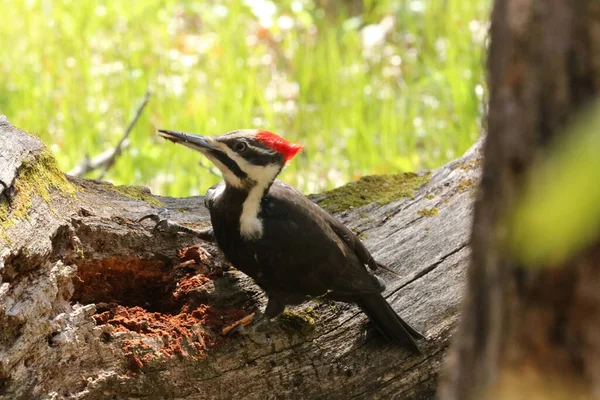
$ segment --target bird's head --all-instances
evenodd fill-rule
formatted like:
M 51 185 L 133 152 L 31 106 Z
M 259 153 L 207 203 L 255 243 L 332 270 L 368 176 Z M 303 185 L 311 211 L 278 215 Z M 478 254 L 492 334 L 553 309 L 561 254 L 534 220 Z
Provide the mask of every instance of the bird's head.
M 289 142 L 274 133 L 261 130 L 238 130 L 216 136 L 203 136 L 175 131 L 165 130 L 158 130 L 158 135 L 174 142 L 179 143 L 203 153 L 221 172 L 227 184 L 234 187 L 248 189 L 258 185 L 267 188 L 290 160 L 302 149 L 301 145 Z

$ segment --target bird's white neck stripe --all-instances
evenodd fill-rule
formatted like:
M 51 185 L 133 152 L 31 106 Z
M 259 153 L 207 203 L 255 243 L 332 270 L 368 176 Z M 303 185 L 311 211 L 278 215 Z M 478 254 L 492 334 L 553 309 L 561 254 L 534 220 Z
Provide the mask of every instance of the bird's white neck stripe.
M 246 199 L 243 204 L 240 219 L 240 233 L 243 238 L 248 239 L 257 239 L 261 237 L 263 233 L 263 225 L 261 220 L 258 216 L 260 209 L 261 201 L 265 188 L 261 186 L 257 185 L 250 190 Z
M 281 167 L 275 164 L 271 164 L 266 166 L 253 166 L 249 164 L 244 164 L 244 169 L 250 178 L 256 183 L 249 191 L 248 195 L 243 204 L 240 219 L 240 233 L 243 238 L 248 240 L 261 238 L 263 234 L 263 222 L 258 216 L 260 212 L 261 201 L 263 196 L 279 172 Z

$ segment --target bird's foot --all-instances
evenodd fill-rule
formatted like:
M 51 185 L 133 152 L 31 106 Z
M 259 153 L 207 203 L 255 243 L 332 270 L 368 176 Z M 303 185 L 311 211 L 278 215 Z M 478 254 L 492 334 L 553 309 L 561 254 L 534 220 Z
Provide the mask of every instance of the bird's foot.
M 214 233 L 212 228 L 207 228 L 202 230 L 198 230 L 170 221 L 170 214 L 169 210 L 165 208 L 161 208 L 156 213 L 145 215 L 137 221 L 139 223 L 147 219 L 154 221 L 155 225 L 152 231 L 159 231 L 171 233 L 178 233 L 180 232 L 194 235 L 206 241 L 214 242 Z

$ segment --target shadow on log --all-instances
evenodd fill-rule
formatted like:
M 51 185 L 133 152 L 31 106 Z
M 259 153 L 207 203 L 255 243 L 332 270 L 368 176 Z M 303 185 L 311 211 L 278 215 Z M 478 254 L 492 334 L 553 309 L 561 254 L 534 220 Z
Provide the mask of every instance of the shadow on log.
M 419 177 L 419 185 L 388 200 L 346 209 L 335 215 L 359 234 L 376 259 L 394 269 L 400 277 L 385 271 L 377 273 L 387 283 L 386 298 L 404 319 L 430 338 L 421 344 L 423 356 L 412 355 L 408 350 L 390 345 L 368 329 L 365 316 L 355 306 L 339 303 L 309 302 L 288 311 L 260 332 L 269 338 L 268 344 L 259 344 L 250 336 L 223 337 L 221 330 L 236 320 L 264 306 L 265 298 L 252 281 L 226 264 L 216 248 L 189 235 L 153 231 L 151 223 L 135 221 L 163 206 L 171 210 L 171 219 L 195 228 L 210 224 L 202 197 L 177 199 L 152 195 L 146 188 L 116 187 L 106 183 L 63 176 L 41 141 L 0 120 L 0 390 L 6 398 L 170 398 L 208 399 L 229 398 L 379 398 L 426 399 L 435 397 L 438 370 L 455 329 L 468 260 L 472 205 L 479 176 L 481 142 L 450 164 Z M 313 197 L 321 205 L 344 192 L 336 191 Z M 378 191 L 386 192 L 391 183 L 383 176 Z M 361 181 L 348 185 L 353 193 L 361 190 Z M 372 198 L 373 193 L 365 193 L 362 200 Z

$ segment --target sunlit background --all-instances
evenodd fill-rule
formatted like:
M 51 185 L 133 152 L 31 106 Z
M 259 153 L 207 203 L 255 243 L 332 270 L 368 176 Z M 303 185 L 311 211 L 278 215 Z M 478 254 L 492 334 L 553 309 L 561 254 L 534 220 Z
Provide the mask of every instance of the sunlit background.
M 148 89 L 153 93 L 130 137 L 130 145 L 104 178 L 117 184 L 148 185 L 155 193 L 178 196 L 200 194 L 220 179 L 197 162 L 204 161 L 199 154 L 155 137 L 156 127 L 214 135 L 238 128 L 263 128 L 305 145 L 305 151 L 283 172 L 282 179 L 311 194 L 364 176 L 434 168 L 462 154 L 480 135 L 486 93 L 484 71 L 490 0 L 373 0 L 195 1 L 173 0 L 108 1 L 58 0 L 0 0 L 2 15 L 0 29 L 0 111 L 17 127 L 39 134 L 55 154 L 63 171 L 69 171 L 87 156 L 92 158 L 116 145 Z M 101 170 L 88 173 L 87 177 L 97 177 Z

